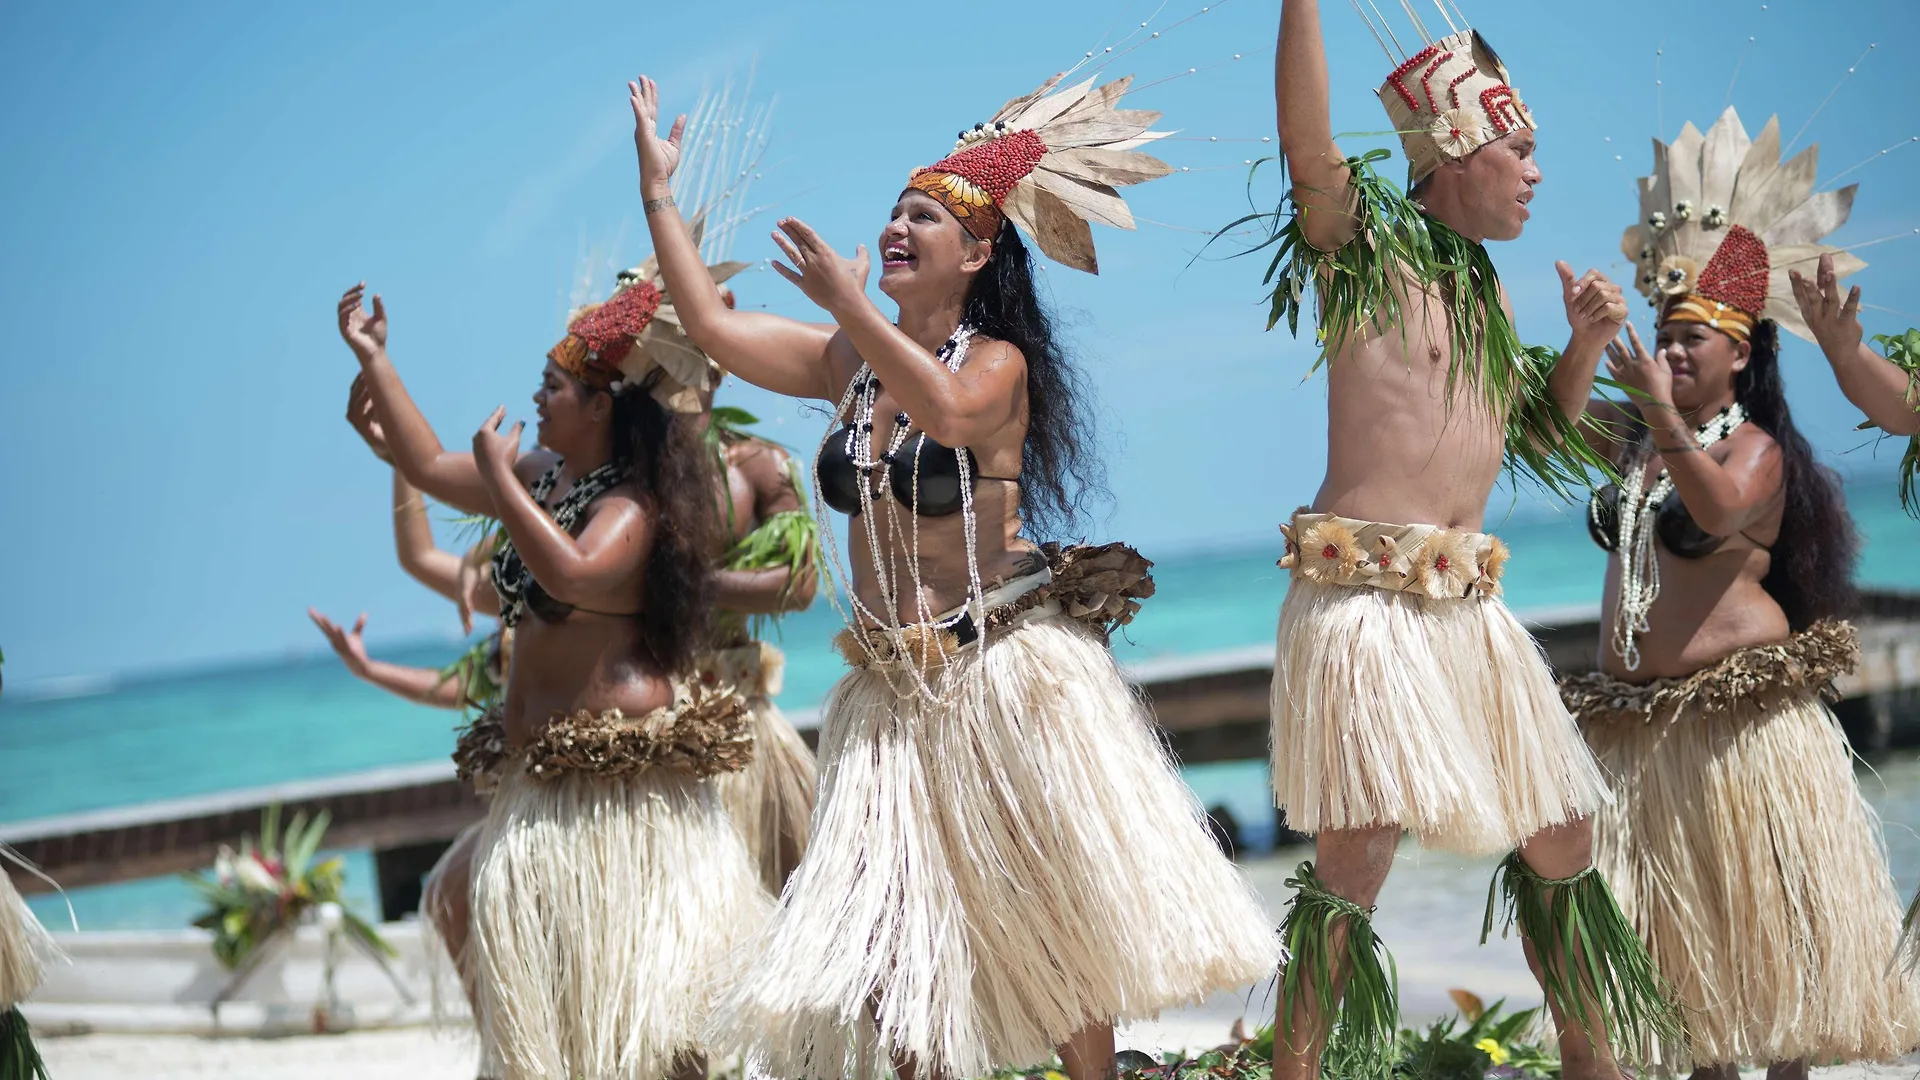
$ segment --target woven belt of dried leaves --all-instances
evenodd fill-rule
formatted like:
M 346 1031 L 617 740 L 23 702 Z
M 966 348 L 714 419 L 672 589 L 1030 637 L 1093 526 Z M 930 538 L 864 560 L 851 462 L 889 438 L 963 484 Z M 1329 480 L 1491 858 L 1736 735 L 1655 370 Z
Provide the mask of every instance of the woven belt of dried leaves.
M 482 713 L 459 731 L 455 748 L 452 755 L 460 779 L 479 783 L 494 774 L 499 764 L 508 757 L 509 751 L 501 706 L 495 706 Z
M 1852 624 L 1825 620 L 1781 643 L 1742 649 L 1686 677 L 1660 680 L 1640 685 L 1625 683 L 1598 671 L 1562 679 L 1560 689 L 1569 711 L 1584 722 L 1673 720 L 1683 714 L 1732 712 L 1739 705 L 1764 707 L 1813 690 L 1832 697 L 1832 680 L 1852 671 L 1859 657 L 1858 635 Z
M 918 624 L 903 628 L 899 633 L 902 647 L 896 650 L 891 634 L 885 631 L 845 629 L 834 637 L 834 647 L 851 666 L 862 667 L 871 663 L 868 650 L 882 662 L 912 660 L 926 673 L 940 669 L 963 648 L 958 636 L 950 629 Z
M 604 776 L 623 776 L 654 768 L 679 771 L 702 777 L 743 770 L 751 760 L 754 748 L 746 700 L 726 687 L 710 688 L 696 681 L 686 685 L 684 698 L 632 720 L 616 709 L 595 715 L 585 710 L 554 719 L 540 735 L 522 750 L 529 776 L 547 780 L 571 772 L 586 772 Z
M 988 613 L 988 628 L 1004 627 L 1021 614 L 1050 600 L 1058 601 L 1064 613 L 1087 626 L 1106 641 L 1114 629 L 1130 623 L 1140 609 L 1141 601 L 1154 595 L 1155 586 L 1151 573 L 1152 563 L 1131 546 L 1117 542 L 1100 545 L 1063 546 L 1050 542 L 1041 547 L 1052 573 L 1050 583 Z

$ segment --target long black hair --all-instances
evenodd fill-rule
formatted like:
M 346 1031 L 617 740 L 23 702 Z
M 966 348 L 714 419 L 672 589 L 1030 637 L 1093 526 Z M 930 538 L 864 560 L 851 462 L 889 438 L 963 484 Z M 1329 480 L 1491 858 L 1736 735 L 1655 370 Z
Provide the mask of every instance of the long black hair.
M 1056 334 L 1055 318 L 1036 290 L 1031 256 L 1012 221 L 1005 221 L 995 239 L 991 256 L 969 285 L 964 319 L 982 334 L 1009 343 L 1025 354 L 1029 426 L 1022 452 L 1020 512 L 1031 534 L 1044 539 L 1058 538 L 1079 524 L 1089 500 L 1105 496 L 1105 471 L 1096 452 L 1097 430 L 1091 419 L 1091 395 Z
M 644 576 L 645 600 L 638 615 L 642 647 L 667 671 L 685 671 L 707 640 L 713 605 L 713 583 L 710 577 L 714 522 L 712 462 L 690 420 L 664 408 L 649 391 L 663 374 L 656 371 L 645 384 L 612 396 L 612 459 L 631 466 L 633 481 L 655 517 L 653 544 Z
M 1858 532 L 1846 509 L 1838 475 L 1815 460 L 1811 446 L 1795 426 L 1787 402 L 1778 364 L 1779 330 L 1774 320 L 1761 320 L 1752 331 L 1748 365 L 1734 377 L 1735 396 L 1750 420 L 1769 434 L 1781 450 L 1783 508 L 1778 537 L 1771 551 L 1771 566 L 1761 585 L 1782 607 L 1793 630 L 1800 631 L 1821 620 L 1849 614 L 1859 599 L 1852 579 L 1860 547 Z

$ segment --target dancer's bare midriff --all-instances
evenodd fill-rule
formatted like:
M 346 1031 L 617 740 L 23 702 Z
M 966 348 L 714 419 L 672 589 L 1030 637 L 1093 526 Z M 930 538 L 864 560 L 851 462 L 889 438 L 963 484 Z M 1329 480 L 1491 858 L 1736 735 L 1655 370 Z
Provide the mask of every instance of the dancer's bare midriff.
M 1777 507 L 1743 533 L 1725 539 L 1719 549 L 1702 556 L 1683 559 L 1656 541 L 1655 550 L 1661 589 L 1647 615 L 1648 631 L 1638 636 L 1640 666 L 1631 671 L 1611 642 L 1619 604 L 1621 560 L 1617 555 L 1608 559 L 1601 626 L 1606 629 L 1598 651 L 1601 670 L 1627 683 L 1643 683 L 1657 679 L 1685 677 L 1741 649 L 1785 641 L 1792 631 L 1783 608 L 1762 584 L 1772 566 L 1772 554 L 1759 544 L 1777 541 L 1781 509 Z M 1658 475 L 1661 461 L 1657 458 L 1643 466 L 1647 484 Z M 1722 460 L 1730 449 L 1717 446 L 1707 452 Z
M 1505 417 L 1489 408 L 1482 389 L 1469 385 L 1464 374 L 1478 363 L 1465 366 L 1450 393 L 1447 384 L 1453 348 L 1439 298 L 1414 290 L 1402 303 L 1403 322 L 1358 332 L 1328 360 L 1328 445 L 1326 474 L 1312 507 L 1315 511 L 1396 524 L 1428 524 L 1480 532 L 1488 499 L 1503 463 Z
M 540 735 L 553 720 L 583 710 L 595 716 L 615 708 L 628 717 L 638 717 L 672 702 L 671 681 L 640 660 L 644 653 L 638 620 L 631 615 L 607 616 L 576 610 L 561 622 L 548 622 L 530 612 L 516 625 L 512 672 L 504 708 L 504 723 L 510 745 L 519 748 Z

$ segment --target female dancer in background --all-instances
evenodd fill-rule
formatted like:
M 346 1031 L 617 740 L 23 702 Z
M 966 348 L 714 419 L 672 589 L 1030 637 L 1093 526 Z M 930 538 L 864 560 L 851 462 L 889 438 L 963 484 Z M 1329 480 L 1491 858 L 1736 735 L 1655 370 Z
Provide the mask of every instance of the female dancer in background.
M 1691 126 L 1657 159 L 1663 172 L 1642 182 L 1642 223 L 1628 235 L 1628 255 L 1641 263 L 1640 288 L 1660 307 L 1654 353 L 1634 333 L 1608 350 L 1614 376 L 1642 395 L 1629 413 L 1598 401 L 1594 408 L 1624 439 L 1607 447 L 1624 480 L 1594 495 L 1589 516 L 1596 542 L 1609 551 L 1600 672 L 1563 681 L 1562 693 L 1613 783 L 1616 802 L 1596 816 L 1596 856 L 1684 1010 L 1685 1039 L 1642 1048 L 1650 1063 L 1730 1080 L 1741 1063 L 1765 1063 L 1772 1078 L 1805 1076 L 1809 1061 L 1891 1060 L 1920 1044 L 1920 997 L 1913 982 L 1888 973 L 1900 913 L 1877 820 L 1855 784 L 1848 744 L 1821 696 L 1857 659 L 1857 635 L 1841 618 L 1854 602 L 1851 576 L 1859 545 L 1834 476 L 1817 465 L 1788 408 L 1778 366 L 1781 327 L 1806 333 L 1787 297 L 1787 268 L 1844 221 L 1852 190 L 1813 195 L 1813 175 L 1780 176 L 1775 123 L 1752 143 L 1731 108 L 1704 138 Z
M 586 1075 L 651 1080 L 677 1070 L 704 1071 L 699 1032 L 731 953 L 763 920 L 767 898 L 709 776 L 743 768 L 753 748 L 743 699 L 684 677 L 707 638 L 715 479 L 696 430 L 677 406 L 702 378 L 649 332 L 667 299 L 652 281 L 634 281 L 578 321 L 549 355 L 537 394 L 539 450 L 519 451 L 520 425 L 501 433 L 502 408 L 474 435 L 472 454 L 448 452 L 410 400 L 383 346 L 385 311 L 378 296 L 368 317 L 357 285 L 340 300 L 340 332 L 359 359 L 397 467 L 420 490 L 456 508 L 497 519 L 506 538 L 491 567 L 503 620 L 517 632 L 502 716 L 506 754 L 473 871 L 473 936 L 481 1032 L 508 1078 Z

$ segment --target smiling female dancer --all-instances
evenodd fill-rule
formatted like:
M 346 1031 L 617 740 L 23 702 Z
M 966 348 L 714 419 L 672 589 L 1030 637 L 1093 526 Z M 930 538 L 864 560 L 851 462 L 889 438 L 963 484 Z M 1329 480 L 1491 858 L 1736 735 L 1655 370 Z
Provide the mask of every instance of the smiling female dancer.
M 1079 269 L 1095 269 L 1088 219 L 1132 223 L 1113 187 L 1164 175 L 1166 165 L 1132 151 L 1158 114 L 1114 109 L 1128 82 L 1061 88 L 1055 79 L 968 134 L 956 154 L 909 179 L 882 235 L 882 288 L 900 307 L 890 322 L 864 295 L 866 254 L 842 260 L 799 221 L 782 221 L 783 274 L 834 317 L 837 328 L 729 309 L 707 295 L 679 307 L 688 334 L 727 370 L 774 392 L 840 403 L 815 471 L 824 502 L 852 516 L 851 624 L 838 641 L 852 668 L 826 703 L 814 837 L 747 972 L 715 1019 L 716 1043 L 745 1048 L 753 1065 L 779 1076 L 834 1075 L 898 1065 L 924 1077 L 970 1077 L 1058 1052 L 1075 1080 L 1112 1074 L 1112 1024 L 1270 975 L 1278 944 L 1257 897 L 1206 834 L 1202 816 L 1104 645 L 1148 590 L 1144 560 L 1118 544 L 1098 549 L 1035 546 L 1022 525 L 1066 516 L 1089 469 L 1086 420 L 1015 223 L 1025 226 L 1045 252 Z M 657 89 L 645 78 L 630 87 L 646 209 L 664 275 L 677 294 L 695 288 L 705 272 L 670 192 L 681 130 L 659 137 Z M 1144 867 L 1182 882 L 1176 891 L 1139 881 Z
M 1818 242 L 1846 221 L 1854 189 L 1814 194 L 1813 147 L 1798 164 L 1781 165 L 1777 122 L 1751 141 L 1731 107 L 1704 136 L 1691 125 L 1656 153 L 1656 173 L 1641 181 L 1641 221 L 1627 233 L 1626 254 L 1639 265 L 1639 287 L 1659 308 L 1654 352 L 1634 334 L 1608 351 L 1615 377 L 1640 393 L 1630 412 L 1595 403 L 1621 437 L 1607 446 L 1624 480 L 1593 495 L 1589 515 L 1595 541 L 1609 552 L 1599 672 L 1566 680 L 1561 690 L 1611 780 L 1616 802 L 1596 816 L 1596 857 L 1683 1007 L 1684 1039 L 1646 1046 L 1646 1060 L 1708 1080 L 1732 1080 L 1740 1064 L 1766 1064 L 1771 1078 L 1804 1077 L 1810 1061 L 1892 1060 L 1920 1044 L 1920 997 L 1913 982 L 1888 972 L 1900 912 L 1877 819 L 1857 788 L 1847 741 L 1821 697 L 1857 660 L 1857 635 L 1842 618 L 1856 597 L 1850 580 L 1859 544 L 1834 475 L 1818 466 L 1788 409 L 1780 372 L 1780 330 L 1808 335 L 1790 300 L 1788 269 L 1841 258 L 1846 271 L 1864 264 Z

